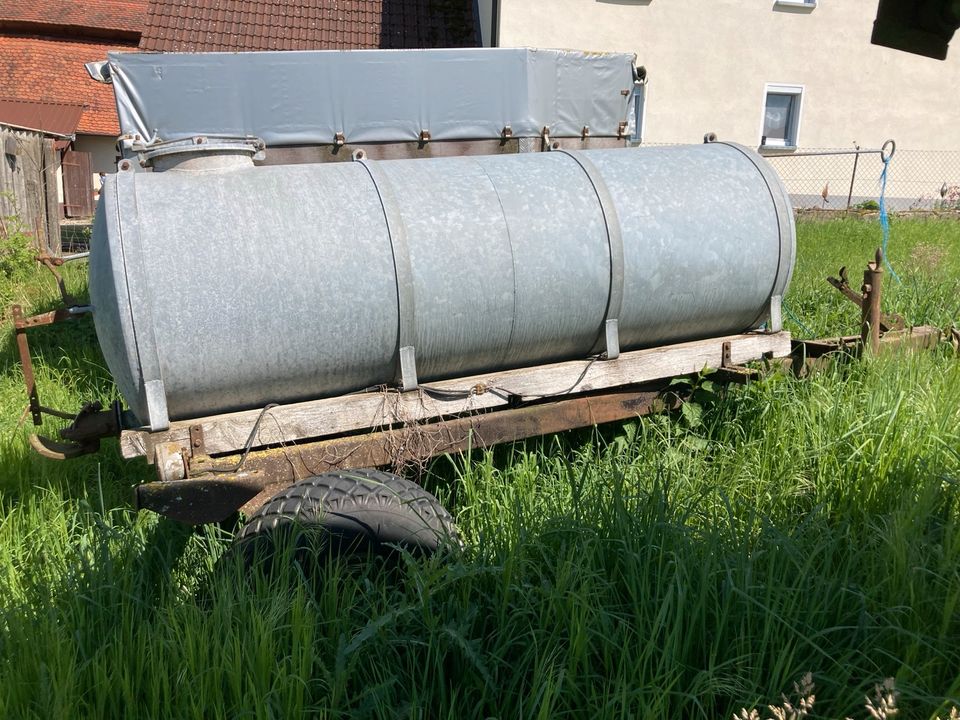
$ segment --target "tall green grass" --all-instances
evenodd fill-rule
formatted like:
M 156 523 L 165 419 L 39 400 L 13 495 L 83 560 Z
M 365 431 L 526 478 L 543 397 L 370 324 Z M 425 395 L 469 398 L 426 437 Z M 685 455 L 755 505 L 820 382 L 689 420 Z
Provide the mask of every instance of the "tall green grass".
M 315 574 L 264 578 L 223 557 L 231 531 L 212 527 L 197 531 L 125 507 L 130 485 L 149 476 L 144 466 L 117 461 L 114 451 L 60 465 L 31 456 L 17 421 L 25 403 L 8 339 L 0 393 L 0 717 L 196 717 L 623 718 L 730 717 L 736 709 L 776 700 L 805 670 L 814 671 L 819 717 L 862 716 L 863 698 L 882 677 L 896 677 L 907 717 L 931 716 L 960 697 L 960 363 L 946 346 L 932 353 L 892 355 L 834 367 L 807 381 L 780 374 L 745 387 L 705 394 L 699 412 L 658 416 L 597 430 L 566 433 L 464 457 L 438 459 L 421 479 L 455 512 L 465 544 L 463 551 L 424 561 L 351 563 L 330 560 Z M 890 256 L 905 285 L 888 293 L 889 307 L 916 322 L 958 322 L 960 225 L 934 222 L 895 223 Z M 800 224 L 800 261 L 788 305 L 817 334 L 841 334 L 858 324 L 858 314 L 819 278 L 847 263 L 854 278 L 878 241 L 877 226 L 852 220 Z M 54 334 L 39 341 L 41 390 L 51 405 L 74 406 L 90 396 L 109 400 L 114 392 L 83 324 L 59 348 Z M 915 247 L 942 249 L 936 268 L 914 273 L 907 262 Z M 38 307 L 52 300 L 32 289 Z
M 840 333 L 857 334 L 860 320 L 859 309 L 824 281 L 828 275 L 836 277 L 841 266 L 847 268 L 851 287 L 858 292 L 862 283 L 864 268 L 883 241 L 877 220 L 848 218 L 843 220 L 802 220 L 798 225 L 798 255 L 794 279 L 786 300 L 787 313 L 786 326 L 798 337 L 826 337 Z M 884 311 L 902 314 L 910 325 L 930 324 L 942 327 L 960 322 L 960 237 L 955 219 L 905 218 L 892 217 L 887 259 L 897 278 L 887 271 L 884 277 L 883 300 Z

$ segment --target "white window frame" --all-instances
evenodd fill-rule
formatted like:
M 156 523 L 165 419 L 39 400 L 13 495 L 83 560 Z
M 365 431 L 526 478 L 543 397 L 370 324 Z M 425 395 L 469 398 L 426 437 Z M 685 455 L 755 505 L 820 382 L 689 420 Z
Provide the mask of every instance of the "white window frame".
M 775 0 L 774 5 L 776 7 L 807 9 L 811 10 L 817 7 L 817 0 Z
M 766 83 L 762 97 L 759 136 L 759 149 L 786 150 L 796 149 L 799 145 L 800 128 L 802 118 L 803 100 L 805 89 L 805 85 L 778 83 Z M 783 141 L 776 139 L 769 139 L 764 143 L 764 134 L 766 114 L 767 99 L 770 94 L 791 95 L 796 97 L 795 111 L 786 132 L 787 138 Z

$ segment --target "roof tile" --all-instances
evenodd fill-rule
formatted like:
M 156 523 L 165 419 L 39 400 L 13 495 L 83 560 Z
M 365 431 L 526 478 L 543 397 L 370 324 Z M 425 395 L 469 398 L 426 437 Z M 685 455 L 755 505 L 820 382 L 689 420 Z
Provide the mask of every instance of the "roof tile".
M 76 132 L 88 134 L 117 135 L 119 130 L 112 87 L 91 80 L 84 67 L 85 62 L 106 60 L 107 51 L 136 49 L 128 45 L 114 44 L 35 37 L 0 36 L 0 73 L 4 78 L 2 93 L 5 97 L 34 102 L 47 102 L 80 105 L 84 108 Z
M 147 12 L 149 0 L 83 0 L 79 2 L 65 2 L 61 0 L 0 0 L 0 20 L 34 23 L 41 25 L 72 26 L 139 33 L 143 26 Z
M 479 31 L 474 20 L 473 0 L 193 0 L 188 4 L 181 0 L 151 0 L 139 48 L 148 51 L 191 52 L 213 51 L 321 49 L 464 47 L 479 45 Z

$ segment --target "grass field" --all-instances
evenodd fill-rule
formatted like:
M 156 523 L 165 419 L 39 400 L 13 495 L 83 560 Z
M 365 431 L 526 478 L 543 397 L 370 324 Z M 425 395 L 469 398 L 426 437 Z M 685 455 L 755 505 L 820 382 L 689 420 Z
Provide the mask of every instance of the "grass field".
M 59 465 L 31 455 L 21 412 L 26 405 L 11 332 L 4 331 L 0 383 L 0 717 L 328 718 L 730 718 L 738 709 L 776 702 L 807 671 L 814 673 L 817 718 L 867 717 L 862 703 L 878 680 L 896 678 L 902 718 L 945 716 L 960 697 L 960 363 L 951 350 L 877 358 L 835 367 L 808 381 L 777 374 L 747 387 L 711 392 L 690 412 L 542 439 L 465 458 L 438 459 L 421 480 L 454 511 L 465 543 L 464 551 L 423 562 L 332 564 L 319 576 L 264 579 L 219 559 L 230 542 L 230 529 L 189 529 L 128 508 L 131 485 L 151 475 L 145 465 L 120 462 L 112 442 L 98 455 Z M 881 235 L 875 220 L 802 221 L 797 269 L 787 303 L 798 336 L 849 334 L 859 323 L 858 310 L 822 280 L 845 264 L 855 284 Z M 904 314 L 910 323 L 960 324 L 960 223 L 913 220 L 893 222 L 889 257 L 903 284 L 888 282 L 884 309 Z M 54 407 L 77 408 L 82 400 L 114 396 L 87 319 L 70 329 L 35 333 L 41 398 Z M 51 282 L 39 274 L 6 281 L 1 296 L 25 299 L 35 311 L 52 306 Z M 78 268 L 67 279 L 81 293 L 84 281 Z

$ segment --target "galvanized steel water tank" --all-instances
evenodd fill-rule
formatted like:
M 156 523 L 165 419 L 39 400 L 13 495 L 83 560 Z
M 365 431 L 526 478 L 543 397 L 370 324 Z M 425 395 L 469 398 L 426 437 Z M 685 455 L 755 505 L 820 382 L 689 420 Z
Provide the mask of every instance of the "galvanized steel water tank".
M 339 394 L 400 379 L 402 354 L 409 386 L 413 369 L 420 381 L 590 356 L 611 346 L 631 349 L 750 330 L 765 322 L 789 283 L 795 256 L 794 222 L 788 195 L 771 167 L 756 153 L 731 143 L 692 146 L 256 167 L 241 145 L 203 154 L 157 154 L 153 173 L 124 169 L 106 180 L 97 212 L 90 264 L 90 289 L 98 336 L 107 364 L 131 410 L 144 425 L 158 431 L 177 419 Z

